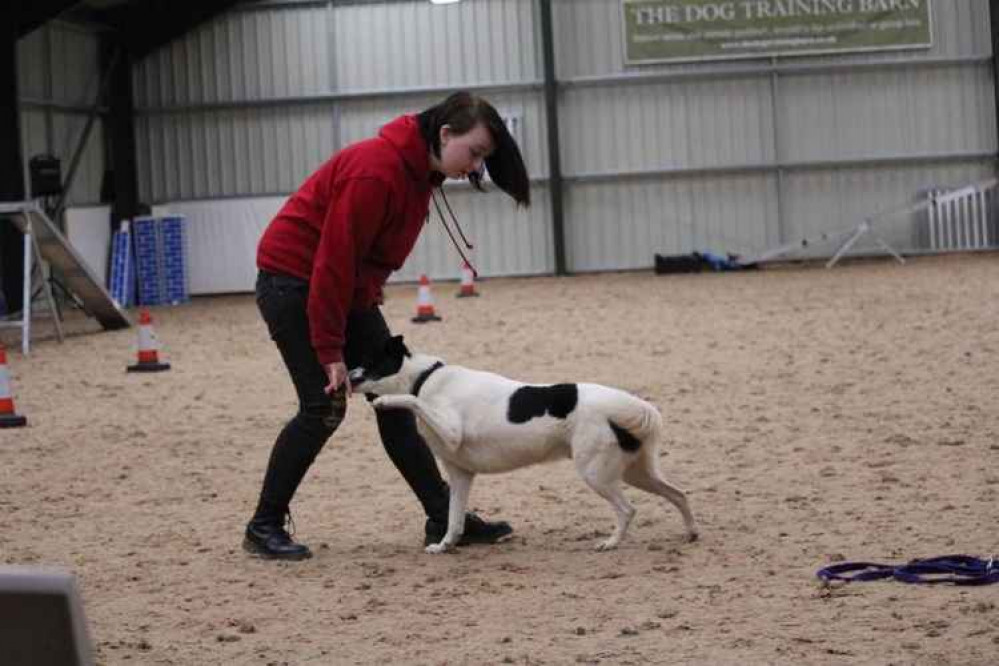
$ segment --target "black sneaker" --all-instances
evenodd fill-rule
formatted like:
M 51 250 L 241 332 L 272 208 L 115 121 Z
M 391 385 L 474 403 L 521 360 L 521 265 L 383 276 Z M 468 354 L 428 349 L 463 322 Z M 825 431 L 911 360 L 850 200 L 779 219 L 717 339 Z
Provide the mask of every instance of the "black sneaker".
M 251 520 L 247 526 L 243 543 L 244 550 L 257 556 L 267 559 L 300 560 L 311 558 L 312 554 L 307 546 L 294 542 L 288 532 L 280 522 Z
M 457 545 L 461 546 L 473 544 L 494 544 L 513 534 L 513 529 L 510 524 L 504 521 L 489 522 L 484 520 L 475 513 L 470 512 L 466 514 L 464 532 Z M 438 543 L 443 540 L 447 530 L 447 522 L 439 522 L 428 518 L 425 527 L 425 546 Z

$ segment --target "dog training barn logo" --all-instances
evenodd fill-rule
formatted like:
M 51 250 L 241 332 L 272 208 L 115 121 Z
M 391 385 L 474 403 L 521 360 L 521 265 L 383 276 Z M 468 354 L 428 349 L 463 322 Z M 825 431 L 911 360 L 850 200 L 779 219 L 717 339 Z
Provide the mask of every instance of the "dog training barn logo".
M 763 57 L 768 56 L 928 48 L 932 46 L 932 14 L 929 0 L 622 0 L 622 22 L 625 63 L 631 65 L 653 63 Z

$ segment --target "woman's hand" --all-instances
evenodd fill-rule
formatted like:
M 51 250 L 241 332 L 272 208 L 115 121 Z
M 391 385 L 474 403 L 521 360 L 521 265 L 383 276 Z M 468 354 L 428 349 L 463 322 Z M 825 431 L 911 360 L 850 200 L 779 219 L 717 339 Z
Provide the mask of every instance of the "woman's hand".
M 342 385 L 344 386 L 348 397 L 351 395 L 351 386 L 348 377 L 348 372 L 345 363 L 341 361 L 328 364 L 324 366 L 329 382 L 324 391 L 330 396 Z

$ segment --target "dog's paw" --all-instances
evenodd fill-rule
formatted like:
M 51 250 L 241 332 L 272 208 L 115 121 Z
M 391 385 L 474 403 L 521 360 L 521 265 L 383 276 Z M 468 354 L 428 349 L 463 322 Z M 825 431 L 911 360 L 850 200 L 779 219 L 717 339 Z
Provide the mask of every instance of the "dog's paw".
M 386 395 L 379 397 L 372 401 L 372 406 L 376 409 L 386 409 L 411 408 L 415 399 L 413 396 L 399 395 Z
M 429 545 L 425 547 L 425 552 L 429 554 L 440 554 L 449 552 L 453 549 L 451 547 L 443 542 Z
M 594 547 L 597 552 L 604 552 L 616 549 L 620 541 L 618 539 L 610 538 L 606 540 L 599 543 Z

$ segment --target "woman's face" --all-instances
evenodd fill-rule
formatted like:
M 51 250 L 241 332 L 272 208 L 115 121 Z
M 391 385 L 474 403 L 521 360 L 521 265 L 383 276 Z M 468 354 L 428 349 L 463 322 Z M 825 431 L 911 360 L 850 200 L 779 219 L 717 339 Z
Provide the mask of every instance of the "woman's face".
M 470 173 L 482 171 L 485 158 L 489 156 L 494 149 L 491 133 L 484 124 L 479 123 L 469 131 L 460 135 L 453 133 L 449 125 L 444 125 L 440 131 L 440 158 L 433 167 L 448 177 L 455 179 L 466 179 Z

